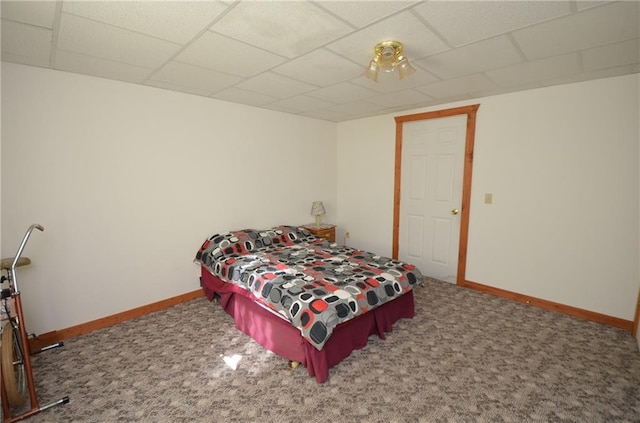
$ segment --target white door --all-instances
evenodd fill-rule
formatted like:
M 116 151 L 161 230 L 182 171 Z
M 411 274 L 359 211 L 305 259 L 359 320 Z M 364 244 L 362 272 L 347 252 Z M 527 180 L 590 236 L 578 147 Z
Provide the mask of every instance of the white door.
M 425 275 L 456 284 L 457 275 L 463 176 L 467 115 L 455 116 L 404 123 L 402 141 L 399 238 L 398 258 L 416 265 Z

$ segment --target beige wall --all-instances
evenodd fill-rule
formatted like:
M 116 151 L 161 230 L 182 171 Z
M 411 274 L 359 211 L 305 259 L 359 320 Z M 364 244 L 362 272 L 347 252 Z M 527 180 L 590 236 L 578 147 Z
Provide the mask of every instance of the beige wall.
M 391 115 L 334 124 L 168 91 L 54 71 L 2 63 L 2 200 L 1 204 L 2 256 L 12 255 L 27 225 L 38 221 L 47 229 L 33 235 L 26 252 L 35 263 L 20 270 L 29 330 L 39 333 L 75 325 L 196 289 L 198 268 L 190 262 L 200 242 L 210 233 L 248 226 L 257 227 L 309 221 L 310 202 L 323 199 L 329 213 L 324 220 L 339 224 L 338 241 L 349 231 L 348 244 L 387 255 L 391 253 L 394 147 L 395 124 Z M 476 140 L 467 276 L 470 280 L 626 319 L 632 320 L 640 277 L 639 177 L 638 74 L 509 94 L 404 113 L 414 113 L 480 102 Z M 481 203 L 484 192 L 493 192 L 494 204 Z
M 640 253 L 639 220 L 639 183 L 638 74 L 507 94 L 403 113 L 408 114 L 479 103 L 473 174 L 467 268 L 468 280 L 628 320 L 633 320 L 640 276 L 638 258 Z M 338 124 L 338 221 L 341 231 L 350 231 L 350 243 L 356 247 L 390 253 L 392 230 L 393 204 L 394 115 L 373 118 L 346 122 Z M 484 193 L 493 193 L 493 205 L 483 204 Z
M 25 66 L 2 63 L 2 255 L 13 255 L 26 228 L 34 221 L 45 226 L 45 232 L 33 234 L 25 252 L 34 261 L 31 267 L 19 269 L 29 331 L 39 333 L 61 329 L 198 289 L 198 267 L 191 262 L 203 239 L 216 232 L 250 227 L 265 228 L 280 224 L 302 224 L 313 220 L 309 213 L 313 199 L 323 200 L 327 213 L 325 220 L 332 221 L 336 215 L 336 124 L 148 87 Z

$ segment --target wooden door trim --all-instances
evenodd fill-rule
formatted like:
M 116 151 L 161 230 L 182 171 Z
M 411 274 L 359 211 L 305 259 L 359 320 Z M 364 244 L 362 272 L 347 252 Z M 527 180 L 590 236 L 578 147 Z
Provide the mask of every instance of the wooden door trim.
M 639 289 L 638 297 L 634 319 L 632 329 L 632 334 L 634 338 L 639 339 L 640 339 L 640 334 L 638 333 L 638 329 L 640 322 L 640 291 Z
M 429 112 L 400 116 L 395 117 L 396 126 L 394 184 L 394 203 L 393 226 L 392 258 L 398 259 L 399 241 L 400 208 L 402 159 L 403 124 L 407 122 L 448 117 L 458 115 L 467 115 L 463 178 L 460 232 L 458 256 L 457 285 L 464 285 L 465 280 L 468 236 L 470 203 L 472 175 L 473 156 L 475 136 L 476 116 L 479 104 L 471 105 Z

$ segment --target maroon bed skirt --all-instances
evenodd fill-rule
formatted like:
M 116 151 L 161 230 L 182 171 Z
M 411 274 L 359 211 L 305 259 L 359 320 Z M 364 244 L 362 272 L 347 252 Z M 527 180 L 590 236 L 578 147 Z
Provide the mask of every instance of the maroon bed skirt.
M 318 350 L 301 336 L 300 330 L 275 313 L 254 301 L 251 294 L 241 288 L 223 281 L 210 273 L 206 268 L 202 267 L 201 285 L 210 301 L 217 294 L 224 310 L 234 319 L 236 327 L 267 349 L 291 361 L 297 361 L 307 368 L 309 376 L 314 376 L 319 384 L 328 379 L 329 370 L 351 354 L 353 350 L 363 348 L 366 344 L 370 335 L 377 334 L 381 339 L 385 339 L 385 332 L 391 332 L 393 324 L 401 318 L 411 318 L 415 315 L 413 291 L 409 292 L 364 314 L 337 326 L 322 350 Z

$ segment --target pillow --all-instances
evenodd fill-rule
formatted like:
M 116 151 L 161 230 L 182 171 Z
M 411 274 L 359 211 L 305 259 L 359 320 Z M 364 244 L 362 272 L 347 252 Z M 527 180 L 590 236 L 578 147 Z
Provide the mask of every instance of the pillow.
M 296 244 L 317 238 L 307 230 L 301 227 L 283 225 L 272 228 L 277 232 L 282 232 L 281 239 L 286 245 L 291 245 Z
M 198 262 L 212 268 L 217 260 L 228 257 L 239 257 L 253 251 L 279 245 L 293 245 L 316 239 L 317 238 L 304 228 L 286 225 L 283 225 L 264 230 L 246 229 L 217 234 L 213 235 L 205 240 L 197 253 L 194 261 Z

